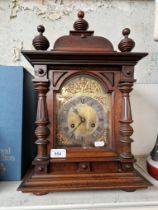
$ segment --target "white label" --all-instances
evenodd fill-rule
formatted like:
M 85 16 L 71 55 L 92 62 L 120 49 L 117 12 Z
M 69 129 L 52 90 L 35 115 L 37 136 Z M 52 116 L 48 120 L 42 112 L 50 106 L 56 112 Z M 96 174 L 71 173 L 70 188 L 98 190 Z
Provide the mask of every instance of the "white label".
M 104 141 L 95 141 L 94 143 L 95 147 L 103 147 L 104 145 Z
M 50 157 L 53 158 L 65 158 L 66 156 L 66 150 L 64 149 L 51 149 L 50 153 Z

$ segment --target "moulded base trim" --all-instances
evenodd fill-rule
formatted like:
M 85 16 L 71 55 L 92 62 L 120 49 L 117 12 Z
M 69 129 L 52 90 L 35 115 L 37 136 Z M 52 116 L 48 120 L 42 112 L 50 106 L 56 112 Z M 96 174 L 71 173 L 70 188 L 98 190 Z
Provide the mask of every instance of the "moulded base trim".
M 28 192 L 33 193 L 37 195 L 41 195 L 46 194 L 50 192 L 69 191 L 88 190 L 115 190 L 134 191 L 138 189 L 142 189 L 151 186 L 151 183 L 144 178 L 138 171 L 134 170 L 133 172 L 129 172 L 123 173 L 122 172 L 116 173 L 90 173 L 68 174 L 49 174 L 34 175 L 33 172 L 34 168 L 31 168 L 26 175 L 24 179 L 18 188 L 17 191 Z

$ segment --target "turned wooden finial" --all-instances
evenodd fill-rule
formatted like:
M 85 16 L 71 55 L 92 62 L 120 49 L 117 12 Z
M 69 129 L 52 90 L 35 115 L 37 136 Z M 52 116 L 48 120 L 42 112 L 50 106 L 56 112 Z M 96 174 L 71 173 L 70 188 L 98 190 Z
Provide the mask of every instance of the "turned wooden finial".
M 44 36 L 43 35 L 43 34 L 45 30 L 44 26 L 43 25 L 39 25 L 37 28 L 38 33 L 39 31 L 39 35 L 38 35 L 33 39 L 32 43 L 35 49 L 38 50 L 47 50 L 49 47 L 49 43 L 48 39 Z
M 84 12 L 83 11 L 79 11 L 78 14 L 78 18 L 80 18 L 76 21 L 75 22 L 73 26 L 76 31 L 86 31 L 88 29 L 89 25 L 87 21 L 83 19 L 84 17 Z
M 129 52 L 134 48 L 135 44 L 135 42 L 130 38 L 128 36 L 130 33 L 130 29 L 128 28 L 124 28 L 126 29 L 123 29 L 122 33 L 124 37 L 125 38 L 121 40 L 118 46 L 119 50 L 122 52 Z

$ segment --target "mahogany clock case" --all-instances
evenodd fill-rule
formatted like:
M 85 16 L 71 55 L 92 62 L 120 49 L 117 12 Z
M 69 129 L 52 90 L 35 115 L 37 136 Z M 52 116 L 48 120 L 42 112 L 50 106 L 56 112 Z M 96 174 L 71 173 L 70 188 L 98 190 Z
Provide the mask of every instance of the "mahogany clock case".
M 88 23 L 84 18 L 84 14 L 81 10 L 78 14 L 78 19 L 74 24 L 74 31 L 70 31 L 70 35 L 61 37 L 55 42 L 53 50 L 45 51 L 49 46 L 49 42 L 43 34 L 44 30 L 43 26 L 37 27 L 40 34 L 34 38 L 33 43 L 36 51 L 21 51 L 27 60 L 34 66 L 35 74 L 33 81 L 38 98 L 37 105 L 36 129 L 35 130 L 37 150 L 37 154 L 32 163 L 32 167 L 28 172 L 18 189 L 23 192 L 31 192 L 37 195 L 45 194 L 49 192 L 75 190 L 110 189 L 119 189 L 129 191 L 133 191 L 140 188 L 147 188 L 151 184 L 134 169 L 135 158 L 131 152 L 131 148 L 133 129 L 131 126 L 132 120 L 130 101 L 129 95 L 132 90 L 134 79 L 134 67 L 139 60 L 147 55 L 147 53 L 132 53 L 130 52 L 134 46 L 134 41 L 128 37 L 130 30 L 125 28 L 123 31 L 124 38 L 119 44 L 119 48 L 121 52 L 114 51 L 111 42 L 104 37 L 94 36 L 92 31 L 88 31 Z M 59 156 L 55 157 L 50 155 L 52 150 L 59 151 L 63 150 L 65 156 Z

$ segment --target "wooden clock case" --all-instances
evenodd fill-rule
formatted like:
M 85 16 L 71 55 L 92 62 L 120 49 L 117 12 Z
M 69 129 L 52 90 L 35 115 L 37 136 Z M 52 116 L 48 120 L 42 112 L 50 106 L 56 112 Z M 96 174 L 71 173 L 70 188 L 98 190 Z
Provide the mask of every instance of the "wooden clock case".
M 88 24 L 84 17 L 84 13 L 80 11 L 78 15 L 79 19 L 74 24 L 74 31 L 70 31 L 70 35 L 61 37 L 55 42 L 53 50 L 45 51 L 49 46 L 49 42 L 43 34 L 44 30 L 43 26 L 37 27 L 40 34 L 33 40 L 33 44 L 37 51 L 21 51 L 26 58 L 34 67 L 35 76 L 33 81 L 38 98 L 37 105 L 37 113 L 35 134 L 38 139 L 34 142 L 37 146 L 37 155 L 33 161 L 31 167 L 18 189 L 23 192 L 30 192 L 38 195 L 42 195 L 47 193 L 56 191 L 114 189 L 119 189 L 127 191 L 133 191 L 140 188 L 147 188 L 151 184 L 141 176 L 134 168 L 135 159 L 131 152 L 131 148 L 133 129 L 131 126 L 132 120 L 130 101 L 129 97 L 134 81 L 134 67 L 138 61 L 147 55 L 147 53 L 132 53 L 130 52 L 134 46 L 134 41 L 128 37 L 130 30 L 125 28 L 122 33 L 125 37 L 119 44 L 119 48 L 121 52 L 114 51 L 111 42 L 105 38 L 93 35 L 94 31 L 88 31 Z M 112 118 L 110 127 L 111 137 L 111 142 L 110 147 L 84 148 L 66 148 L 66 158 L 50 158 L 50 150 L 55 147 L 56 135 L 56 117 L 55 97 L 65 82 L 77 75 L 87 75 L 99 81 L 105 88 L 108 94 L 111 94 L 111 114 Z

